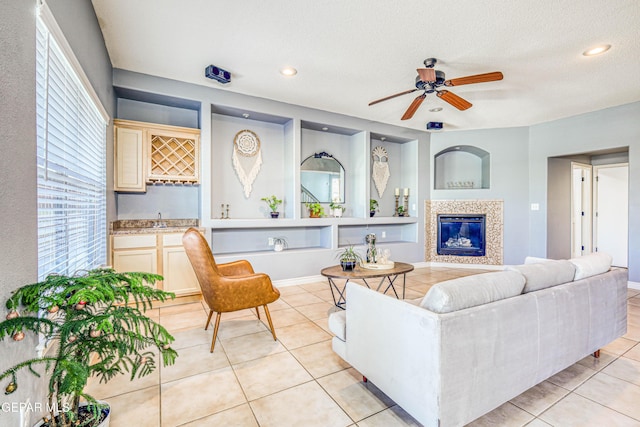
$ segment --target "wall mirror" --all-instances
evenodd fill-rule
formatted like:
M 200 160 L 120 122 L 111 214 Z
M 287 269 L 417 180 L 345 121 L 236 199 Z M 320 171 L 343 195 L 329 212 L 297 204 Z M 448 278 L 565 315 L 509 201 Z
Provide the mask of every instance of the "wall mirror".
M 307 157 L 301 164 L 301 182 L 302 202 L 311 202 L 328 203 L 330 202 L 345 203 L 345 170 L 341 163 L 331 155 L 325 152 L 320 152 Z

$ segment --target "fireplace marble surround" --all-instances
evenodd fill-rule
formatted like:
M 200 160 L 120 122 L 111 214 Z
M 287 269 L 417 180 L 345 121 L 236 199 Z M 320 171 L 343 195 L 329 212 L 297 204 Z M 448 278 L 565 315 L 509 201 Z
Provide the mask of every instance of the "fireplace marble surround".
M 432 262 L 491 265 L 503 265 L 503 200 L 426 200 L 425 205 L 425 261 Z M 485 256 L 467 256 L 437 255 L 438 219 L 438 214 L 486 214 L 485 234 L 486 246 Z

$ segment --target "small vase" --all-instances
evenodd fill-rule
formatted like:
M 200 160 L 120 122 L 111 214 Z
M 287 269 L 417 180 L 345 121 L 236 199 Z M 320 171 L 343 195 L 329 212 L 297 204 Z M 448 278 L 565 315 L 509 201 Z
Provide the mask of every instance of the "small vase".
M 319 213 L 310 213 L 309 216 L 311 218 L 320 218 L 320 217 Z
M 345 271 L 352 271 L 354 270 L 356 265 L 356 261 L 341 261 L 340 264 L 344 272 Z
M 283 251 L 284 247 L 284 245 L 282 244 L 274 244 L 274 251 L 277 252 Z
M 333 212 L 334 217 L 338 218 L 341 217 L 342 217 L 343 210 L 341 209 L 334 209 Z
M 271 218 L 278 218 L 279 216 L 279 212 L 271 212 L 270 215 L 271 213 Z

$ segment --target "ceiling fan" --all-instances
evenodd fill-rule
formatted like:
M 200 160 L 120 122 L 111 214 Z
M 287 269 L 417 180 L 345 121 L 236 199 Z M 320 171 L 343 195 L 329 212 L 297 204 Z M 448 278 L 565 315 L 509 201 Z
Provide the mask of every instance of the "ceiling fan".
M 429 58 L 424 60 L 424 64 L 426 68 L 421 68 L 417 69 L 418 75 L 416 78 L 415 88 L 385 97 L 371 102 L 369 106 L 403 95 L 417 91 L 422 90 L 422 94 L 415 98 L 403 115 L 401 119 L 406 120 L 411 119 L 428 94 L 435 92 L 438 97 L 460 110 L 465 110 L 471 107 L 471 103 L 446 89 L 438 89 L 443 86 L 448 87 L 495 81 L 503 79 L 503 74 L 499 71 L 445 80 L 445 73 L 439 70 L 435 70 L 434 67 L 437 62 L 437 58 Z

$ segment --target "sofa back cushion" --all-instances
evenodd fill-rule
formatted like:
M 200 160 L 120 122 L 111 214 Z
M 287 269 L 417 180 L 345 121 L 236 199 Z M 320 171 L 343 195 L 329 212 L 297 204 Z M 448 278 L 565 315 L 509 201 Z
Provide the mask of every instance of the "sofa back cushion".
M 566 260 L 548 260 L 550 261 L 514 266 L 508 266 L 505 270 L 512 271 L 516 271 L 520 273 L 525 277 L 526 281 L 523 292 L 524 293 L 535 291 L 573 281 L 575 270 L 575 265 Z
M 525 284 L 525 278 L 519 273 L 515 271 L 499 271 L 501 272 L 486 273 L 459 278 L 439 283 L 433 286 L 427 293 L 421 302 L 420 306 L 436 313 L 446 313 L 464 309 L 519 295 L 522 291 Z
M 575 258 L 568 260 L 576 267 L 574 280 L 578 280 L 604 273 L 610 270 L 612 259 L 610 255 L 601 252 L 598 252 Z

